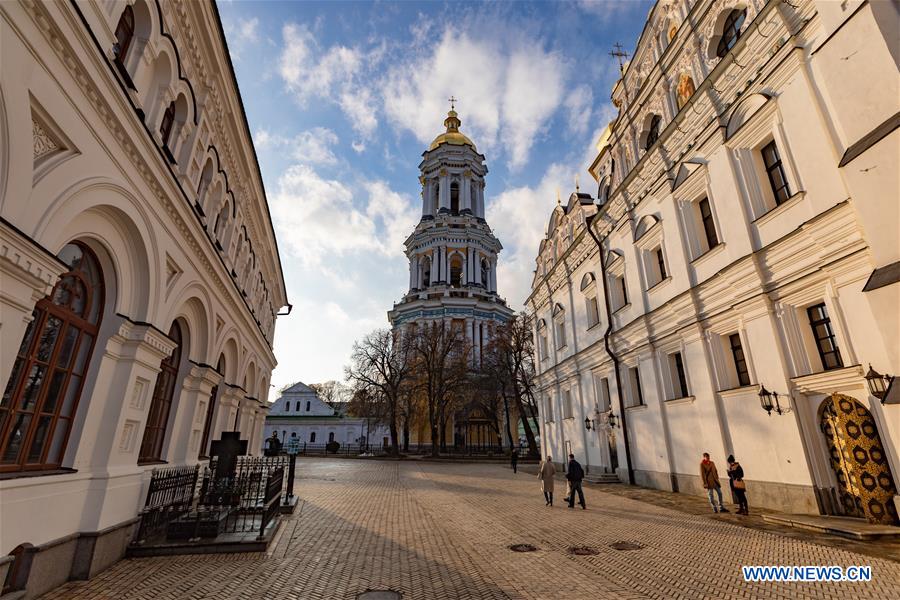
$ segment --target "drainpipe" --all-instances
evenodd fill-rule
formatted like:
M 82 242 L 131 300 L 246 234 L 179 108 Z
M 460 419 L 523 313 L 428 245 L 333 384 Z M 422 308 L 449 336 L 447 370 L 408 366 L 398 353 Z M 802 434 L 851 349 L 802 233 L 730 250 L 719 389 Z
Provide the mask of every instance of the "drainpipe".
M 604 293 L 604 302 L 608 325 L 604 333 L 604 345 L 607 353 L 613 361 L 617 391 L 617 395 L 620 412 L 619 421 L 621 426 L 625 448 L 625 454 L 629 485 L 635 485 L 635 480 L 631 457 L 627 422 L 624 408 L 623 391 L 618 358 L 612 349 L 610 341 L 612 329 L 612 315 L 607 280 L 606 265 L 603 246 L 593 230 L 592 225 L 594 220 L 600 213 L 587 218 L 587 230 L 597 245 Z

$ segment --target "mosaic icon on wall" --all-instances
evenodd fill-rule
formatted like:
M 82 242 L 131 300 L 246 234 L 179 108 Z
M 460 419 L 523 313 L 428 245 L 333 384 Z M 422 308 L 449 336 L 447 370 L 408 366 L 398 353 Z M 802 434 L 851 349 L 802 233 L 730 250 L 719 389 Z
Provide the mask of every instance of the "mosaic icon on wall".
M 893 500 L 897 490 L 874 419 L 866 407 L 852 397 L 836 393 L 823 402 L 820 408 L 820 425 L 828 445 L 830 462 L 837 478 L 840 501 L 846 515 L 865 518 L 871 523 L 888 524 L 900 524 Z

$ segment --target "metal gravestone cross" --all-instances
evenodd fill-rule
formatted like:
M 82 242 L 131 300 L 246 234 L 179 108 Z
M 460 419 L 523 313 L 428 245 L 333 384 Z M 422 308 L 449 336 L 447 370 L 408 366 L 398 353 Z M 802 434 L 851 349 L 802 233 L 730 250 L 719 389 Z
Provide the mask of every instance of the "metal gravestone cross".
M 236 431 L 230 432 L 222 432 L 220 440 L 214 440 L 211 445 L 210 454 L 217 457 L 215 479 L 230 478 L 235 475 L 238 455 L 246 455 L 247 451 L 248 441 L 240 439 L 240 432 Z

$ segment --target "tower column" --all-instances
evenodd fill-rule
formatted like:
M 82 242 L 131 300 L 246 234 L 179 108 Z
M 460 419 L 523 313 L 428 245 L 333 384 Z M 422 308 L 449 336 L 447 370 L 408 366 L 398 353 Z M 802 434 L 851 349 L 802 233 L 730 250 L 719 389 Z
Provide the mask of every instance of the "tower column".
M 461 203 L 460 209 L 464 210 L 468 209 L 469 211 L 474 212 L 474 206 L 471 191 L 472 185 L 471 172 L 465 171 L 461 184 L 463 189 L 461 191 Z
M 449 175 L 445 169 L 442 169 L 439 181 L 439 205 L 438 209 L 445 208 L 449 211 L 450 205 Z
M 429 276 L 429 285 L 433 285 L 437 280 L 437 272 L 436 274 L 438 264 L 437 261 L 437 249 L 432 249 L 431 256 L 431 266 Z
M 489 287 L 491 292 L 496 292 L 496 266 L 497 262 L 496 258 L 492 258 L 489 265 Z

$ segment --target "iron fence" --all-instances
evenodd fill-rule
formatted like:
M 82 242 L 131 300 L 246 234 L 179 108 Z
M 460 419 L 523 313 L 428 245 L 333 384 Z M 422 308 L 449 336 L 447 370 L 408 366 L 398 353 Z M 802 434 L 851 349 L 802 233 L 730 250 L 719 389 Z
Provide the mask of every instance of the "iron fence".
M 180 517 L 191 509 L 199 474 L 199 464 L 191 467 L 179 467 L 156 469 L 152 471 L 150 483 L 144 508 L 140 511 L 140 524 L 136 541 L 141 542 L 158 530 L 166 526 L 172 521 Z

